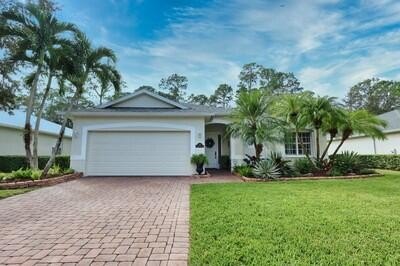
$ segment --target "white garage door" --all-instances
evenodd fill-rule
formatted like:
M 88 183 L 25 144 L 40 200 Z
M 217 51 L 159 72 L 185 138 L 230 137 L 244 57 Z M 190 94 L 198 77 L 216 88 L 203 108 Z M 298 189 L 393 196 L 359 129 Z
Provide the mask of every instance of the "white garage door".
M 106 132 L 90 132 L 88 138 L 86 169 L 86 174 L 96 176 L 120 175 L 131 176 L 136 176 L 183 175 L 190 175 L 192 171 L 190 161 L 190 132 L 154 132 L 140 131 L 128 132 L 108 131 Z

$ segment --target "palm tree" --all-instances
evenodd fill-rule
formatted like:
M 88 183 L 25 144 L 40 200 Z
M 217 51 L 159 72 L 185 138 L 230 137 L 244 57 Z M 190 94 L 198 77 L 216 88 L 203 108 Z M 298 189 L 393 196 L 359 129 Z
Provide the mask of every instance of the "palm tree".
M 358 110 L 356 111 L 346 111 L 344 118 L 342 122 L 339 126 L 339 130 L 341 133 L 341 140 L 339 144 L 332 155 L 333 160 L 345 141 L 352 135 L 355 134 L 366 135 L 377 139 L 384 140 L 386 137 L 382 129 L 387 125 L 385 121 L 380 119 L 376 116 L 372 114 L 365 110 Z
M 327 144 L 320 158 L 322 162 L 325 158 L 334 139 L 335 138 L 336 138 L 339 133 L 339 129 L 340 125 L 344 123 L 345 119 L 345 111 L 341 108 L 337 106 L 333 106 L 333 107 L 329 113 L 325 116 L 321 129 L 321 131 L 325 134 L 329 135 L 329 139 Z
M 50 158 L 46 164 L 42 174 L 42 177 L 46 176 L 55 159 L 56 154 L 60 147 L 71 111 L 75 108 L 79 99 L 83 93 L 86 85 L 89 81 L 91 77 L 95 77 L 100 80 L 106 77 L 111 83 L 116 91 L 120 92 L 120 75 L 113 65 L 116 61 L 116 56 L 112 50 L 104 47 L 93 48 L 91 43 L 83 33 L 78 32 L 75 37 L 75 41 L 71 47 L 66 47 L 65 49 L 68 55 L 63 63 L 63 80 L 71 84 L 74 89 L 74 94 L 70 101 L 58 136 L 57 141 Z M 63 82 L 60 85 L 61 91 L 64 87 Z
M 326 96 L 322 97 L 316 96 L 318 97 L 308 97 L 304 103 L 303 102 L 302 110 L 300 115 L 305 123 L 314 129 L 316 134 L 316 158 L 318 162 L 320 159 L 320 136 L 321 132 L 320 131 L 324 121 L 328 115 L 332 112 L 335 105 L 335 98 Z
M 62 38 L 61 36 L 67 32 L 75 32 L 76 28 L 73 24 L 61 22 L 57 20 L 51 10 L 46 6 L 44 2 L 40 1 L 38 5 L 31 2 L 24 4 L 17 4 L 16 8 L 4 11 L 0 15 L 2 22 L 0 26 L 0 38 L 7 38 L 12 40 L 14 44 L 12 58 L 17 61 L 24 61 L 30 63 L 36 68 L 29 94 L 26 112 L 24 136 L 23 136 L 26 155 L 31 167 L 33 167 L 32 155 L 30 146 L 32 130 L 30 122 L 37 90 L 39 78 L 42 73 L 45 62 L 44 62 L 46 54 L 50 48 L 59 43 Z
M 263 143 L 268 142 L 277 142 L 282 140 L 281 125 L 277 120 L 270 116 L 269 108 L 270 102 L 266 95 L 262 92 L 258 90 L 254 90 L 248 92 L 244 91 L 240 93 L 236 102 L 236 106 L 233 110 L 231 115 L 232 121 L 228 128 L 229 133 L 234 137 L 240 137 L 248 144 L 254 146 L 255 152 L 255 157 L 259 160 L 263 149 Z

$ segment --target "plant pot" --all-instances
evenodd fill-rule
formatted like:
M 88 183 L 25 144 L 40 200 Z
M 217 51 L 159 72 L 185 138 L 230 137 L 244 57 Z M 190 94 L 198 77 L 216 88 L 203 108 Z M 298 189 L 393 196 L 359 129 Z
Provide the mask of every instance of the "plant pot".
M 204 164 L 202 162 L 200 165 L 200 163 L 196 165 L 196 171 L 200 176 L 203 172 L 203 168 Z

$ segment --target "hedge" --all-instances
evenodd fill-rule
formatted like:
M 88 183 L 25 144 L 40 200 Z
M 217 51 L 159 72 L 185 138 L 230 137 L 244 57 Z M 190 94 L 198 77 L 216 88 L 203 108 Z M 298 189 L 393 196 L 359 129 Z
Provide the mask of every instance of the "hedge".
M 26 168 L 29 166 L 26 160 L 25 156 L 0 156 L 0 172 L 9 172 L 17 170 L 21 168 Z M 66 169 L 70 168 L 70 157 L 68 156 L 57 156 L 55 160 L 55 164 L 59 165 L 62 169 Z M 39 156 L 39 168 L 42 169 L 44 168 L 49 158 L 49 156 Z
M 390 170 L 400 170 L 400 155 L 359 155 L 360 159 L 367 164 L 369 168 L 387 169 Z

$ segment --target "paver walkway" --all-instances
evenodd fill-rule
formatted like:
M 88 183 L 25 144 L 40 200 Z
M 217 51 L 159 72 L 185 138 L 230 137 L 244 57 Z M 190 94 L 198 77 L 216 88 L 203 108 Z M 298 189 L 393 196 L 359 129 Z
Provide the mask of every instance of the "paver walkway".
M 188 177 L 149 177 L 143 178 L 129 177 L 85 178 L 51 187 L 39 189 L 35 191 L 9 198 L 0 201 L 0 264 L 33 265 L 187 265 L 189 244 L 189 195 L 191 183 L 238 181 L 234 177 L 227 175 L 208 179 L 195 179 Z

